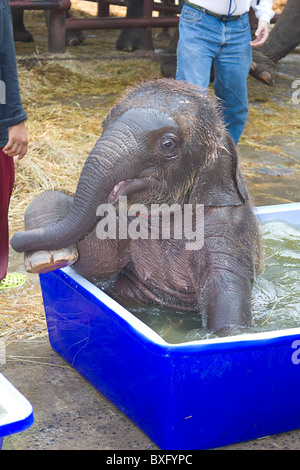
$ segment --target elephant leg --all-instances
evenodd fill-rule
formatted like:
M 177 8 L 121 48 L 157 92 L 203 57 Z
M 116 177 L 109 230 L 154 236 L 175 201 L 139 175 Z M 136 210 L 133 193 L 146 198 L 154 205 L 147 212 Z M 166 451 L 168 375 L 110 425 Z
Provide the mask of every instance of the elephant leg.
M 171 39 L 168 47 L 166 51 L 166 56 L 162 59 L 161 64 L 161 72 L 164 77 L 171 78 L 176 78 L 177 59 L 177 55 L 176 55 L 179 36 L 179 29 L 177 28 L 173 35 Z M 210 78 L 210 82 L 214 82 L 214 70 L 212 65 Z
M 66 45 L 69 46 L 76 46 L 80 44 L 86 37 L 86 35 L 80 30 L 67 30 L 66 33 Z M 49 26 L 49 11 L 45 11 L 45 21 L 48 28 Z M 72 17 L 69 11 L 66 11 L 66 18 L 70 18 Z
M 25 28 L 24 23 L 24 11 L 22 10 L 13 10 L 15 9 L 11 10 L 12 14 L 13 28 L 14 37 L 14 41 L 29 42 L 33 42 L 34 40 L 32 34 Z
M 86 35 L 80 30 L 67 30 L 66 33 L 66 45 L 69 46 L 75 46 L 80 44 L 86 37 Z M 66 12 L 66 17 L 71 19 L 71 15 L 69 11 Z
M 176 54 L 179 35 L 179 31 L 178 28 L 177 28 L 173 35 L 171 39 L 168 47 L 166 51 L 167 55 L 162 59 L 161 66 L 161 72 L 164 77 L 171 78 L 175 78 L 176 74 L 177 59 Z
M 117 50 L 122 50 L 127 52 L 131 52 L 135 50 L 143 48 L 143 40 L 144 28 L 125 28 L 121 33 L 116 43 Z M 127 12 L 126 17 L 129 18 L 134 18 L 143 17 L 144 7 L 144 0 L 128 0 Z
M 86 37 L 86 35 L 80 30 L 67 30 L 66 35 L 66 45 L 69 46 L 76 46 L 80 44 Z
M 211 279 L 208 280 L 206 286 L 207 287 L 205 296 L 203 313 L 207 324 L 207 328 L 221 336 L 236 331 L 240 328 L 243 328 L 251 326 L 252 317 L 251 312 L 251 300 L 252 284 L 249 278 L 242 279 L 240 276 L 237 276 L 233 273 L 226 272 L 222 273 L 213 273 Z
M 30 230 L 36 228 L 42 228 L 62 220 L 68 213 L 73 202 L 73 198 L 62 193 L 54 191 L 50 191 L 40 194 L 28 207 L 25 214 L 25 230 Z M 24 263 L 26 271 L 30 273 L 42 273 L 47 272 L 71 265 L 77 261 L 78 257 L 78 251 L 76 245 L 72 245 L 58 250 L 48 250 L 26 252 L 24 258 Z
M 258 48 L 253 48 L 253 58 L 250 73 L 251 76 L 264 83 L 271 86 L 274 82 L 276 64 L 280 59 L 284 57 L 296 47 L 300 42 L 300 30 L 299 26 L 300 22 L 300 5 L 299 0 L 288 0 L 288 1 L 283 11 L 271 32 L 268 39 L 264 45 Z
M 32 274 L 37 274 L 49 272 L 55 270 L 69 266 L 73 264 L 77 261 L 78 257 L 78 252 L 75 244 L 64 249 L 47 251 L 29 252 L 25 253 L 24 258 L 24 266 L 26 271 Z
M 44 273 L 65 267 L 74 264 L 75 271 L 90 280 L 106 281 L 112 278 L 117 274 L 128 264 L 130 257 L 129 249 L 130 245 L 130 240 L 107 239 L 100 236 L 95 227 L 92 231 L 88 233 L 80 240 L 75 244 L 70 245 L 57 250 L 49 250 L 31 251 L 25 253 L 25 268 L 27 272 L 34 273 Z M 69 212 L 73 203 L 73 198 L 65 194 L 55 191 L 49 191 L 41 194 L 27 207 L 25 214 L 25 230 L 29 230 L 33 229 L 46 227 L 59 222 L 65 218 Z
M 226 254 L 216 250 L 214 236 L 207 241 L 209 251 L 202 254 L 205 259 L 205 264 L 199 274 L 198 285 L 198 289 L 199 307 L 203 317 L 203 324 L 205 327 L 221 336 L 238 331 L 239 329 L 251 326 L 252 320 L 251 303 L 255 260 L 251 260 L 251 249 L 249 253 L 247 248 L 243 245 L 243 253 L 236 257 L 232 255 L 230 249 Z M 206 229 L 209 231 L 209 222 Z

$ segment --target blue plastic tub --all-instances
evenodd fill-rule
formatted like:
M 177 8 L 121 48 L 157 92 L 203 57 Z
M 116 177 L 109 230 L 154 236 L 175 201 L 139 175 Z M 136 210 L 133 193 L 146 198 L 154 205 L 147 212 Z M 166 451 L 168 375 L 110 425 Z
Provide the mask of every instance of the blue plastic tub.
M 157 334 L 128 311 L 70 268 L 40 275 L 50 341 L 52 347 L 147 434 L 161 449 L 178 450 L 208 449 L 295 429 L 300 427 L 300 348 L 300 328 L 235 336 L 177 344 L 168 344 Z M 262 220 L 278 220 L 300 224 L 300 203 L 258 208 L 257 213 Z
M 0 448 L 1 450 L 3 439 L 4 437 L 24 430 L 31 426 L 34 420 L 32 406 L 24 396 L 0 373 Z

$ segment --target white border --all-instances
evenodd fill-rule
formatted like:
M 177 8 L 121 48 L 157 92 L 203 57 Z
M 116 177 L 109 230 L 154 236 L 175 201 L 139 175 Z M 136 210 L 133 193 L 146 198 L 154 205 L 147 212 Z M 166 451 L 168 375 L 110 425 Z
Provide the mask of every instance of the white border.
M 136 317 L 124 307 L 110 297 L 86 279 L 74 271 L 70 266 L 61 270 L 98 299 L 110 308 L 118 315 L 130 324 L 131 327 L 146 338 L 154 343 L 171 349 L 182 348 L 188 348 L 191 346 L 200 346 L 227 343 L 246 342 L 269 340 L 282 337 L 287 337 L 296 335 L 300 335 L 300 327 L 281 330 L 276 330 L 258 333 L 248 333 L 223 337 L 179 343 L 168 343 L 157 333 Z M 269 214 L 275 218 L 277 214 L 282 216 L 284 212 L 288 215 L 290 212 L 297 211 L 300 213 L 300 202 L 298 203 L 292 203 L 276 205 L 262 206 L 253 208 L 258 217 L 261 215 Z

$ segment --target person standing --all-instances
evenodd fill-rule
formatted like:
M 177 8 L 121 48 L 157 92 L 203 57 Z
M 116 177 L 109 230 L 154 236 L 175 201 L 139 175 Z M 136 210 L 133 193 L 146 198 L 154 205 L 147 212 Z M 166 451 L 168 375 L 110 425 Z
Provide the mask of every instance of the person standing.
M 252 47 L 260 47 L 267 39 L 269 32 L 269 23 L 274 14 L 272 8 L 273 0 L 192 0 L 194 1 L 184 0 L 184 4 L 180 14 L 179 29 L 179 39 L 177 49 L 177 63 L 176 80 L 184 80 L 207 89 L 209 85 L 212 66 L 214 74 L 213 86 L 215 94 L 220 100 L 225 122 L 233 141 L 237 145 L 246 123 L 248 115 L 247 79 L 252 60 Z M 257 38 L 251 42 L 251 36 L 248 11 L 252 5 L 258 20 L 258 26 L 255 34 Z
M 24 276 L 16 274 L 7 274 L 9 250 L 8 210 L 14 183 L 14 161 L 13 157 L 23 158 L 27 151 L 28 138 L 25 123 L 27 116 L 22 106 L 19 85 L 14 44 L 11 13 L 8 0 L 2 0 L 0 6 L 0 290 L 22 284 L 24 281 Z

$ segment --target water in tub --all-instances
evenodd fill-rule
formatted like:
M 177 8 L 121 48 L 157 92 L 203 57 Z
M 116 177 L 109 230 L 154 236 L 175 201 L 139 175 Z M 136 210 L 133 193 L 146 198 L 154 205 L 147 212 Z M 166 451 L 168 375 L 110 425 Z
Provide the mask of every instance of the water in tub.
M 256 277 L 253 292 L 253 326 L 249 329 L 242 330 L 237 333 L 259 332 L 300 327 L 300 226 L 294 226 L 281 222 L 268 222 L 261 225 L 264 240 L 265 256 L 265 268 L 263 274 Z M 216 337 L 201 326 L 201 314 L 197 313 L 193 314 L 179 311 L 159 306 L 143 306 L 126 302 L 122 304 L 131 312 L 164 338 L 168 343 L 180 343 Z M 18 270 L 23 262 L 23 257 L 11 251 L 10 258 L 10 270 Z M 36 276 L 37 291 L 39 291 L 38 279 Z
M 259 332 L 300 327 L 300 228 L 281 222 L 272 221 L 261 225 L 264 242 L 265 258 L 264 272 L 256 277 L 253 292 L 252 310 L 253 314 L 253 325 L 250 329 L 241 330 L 237 333 Z M 202 327 L 200 315 L 183 312 L 159 306 L 143 306 L 130 304 L 125 307 L 170 343 L 179 343 L 211 338 L 216 336 Z

